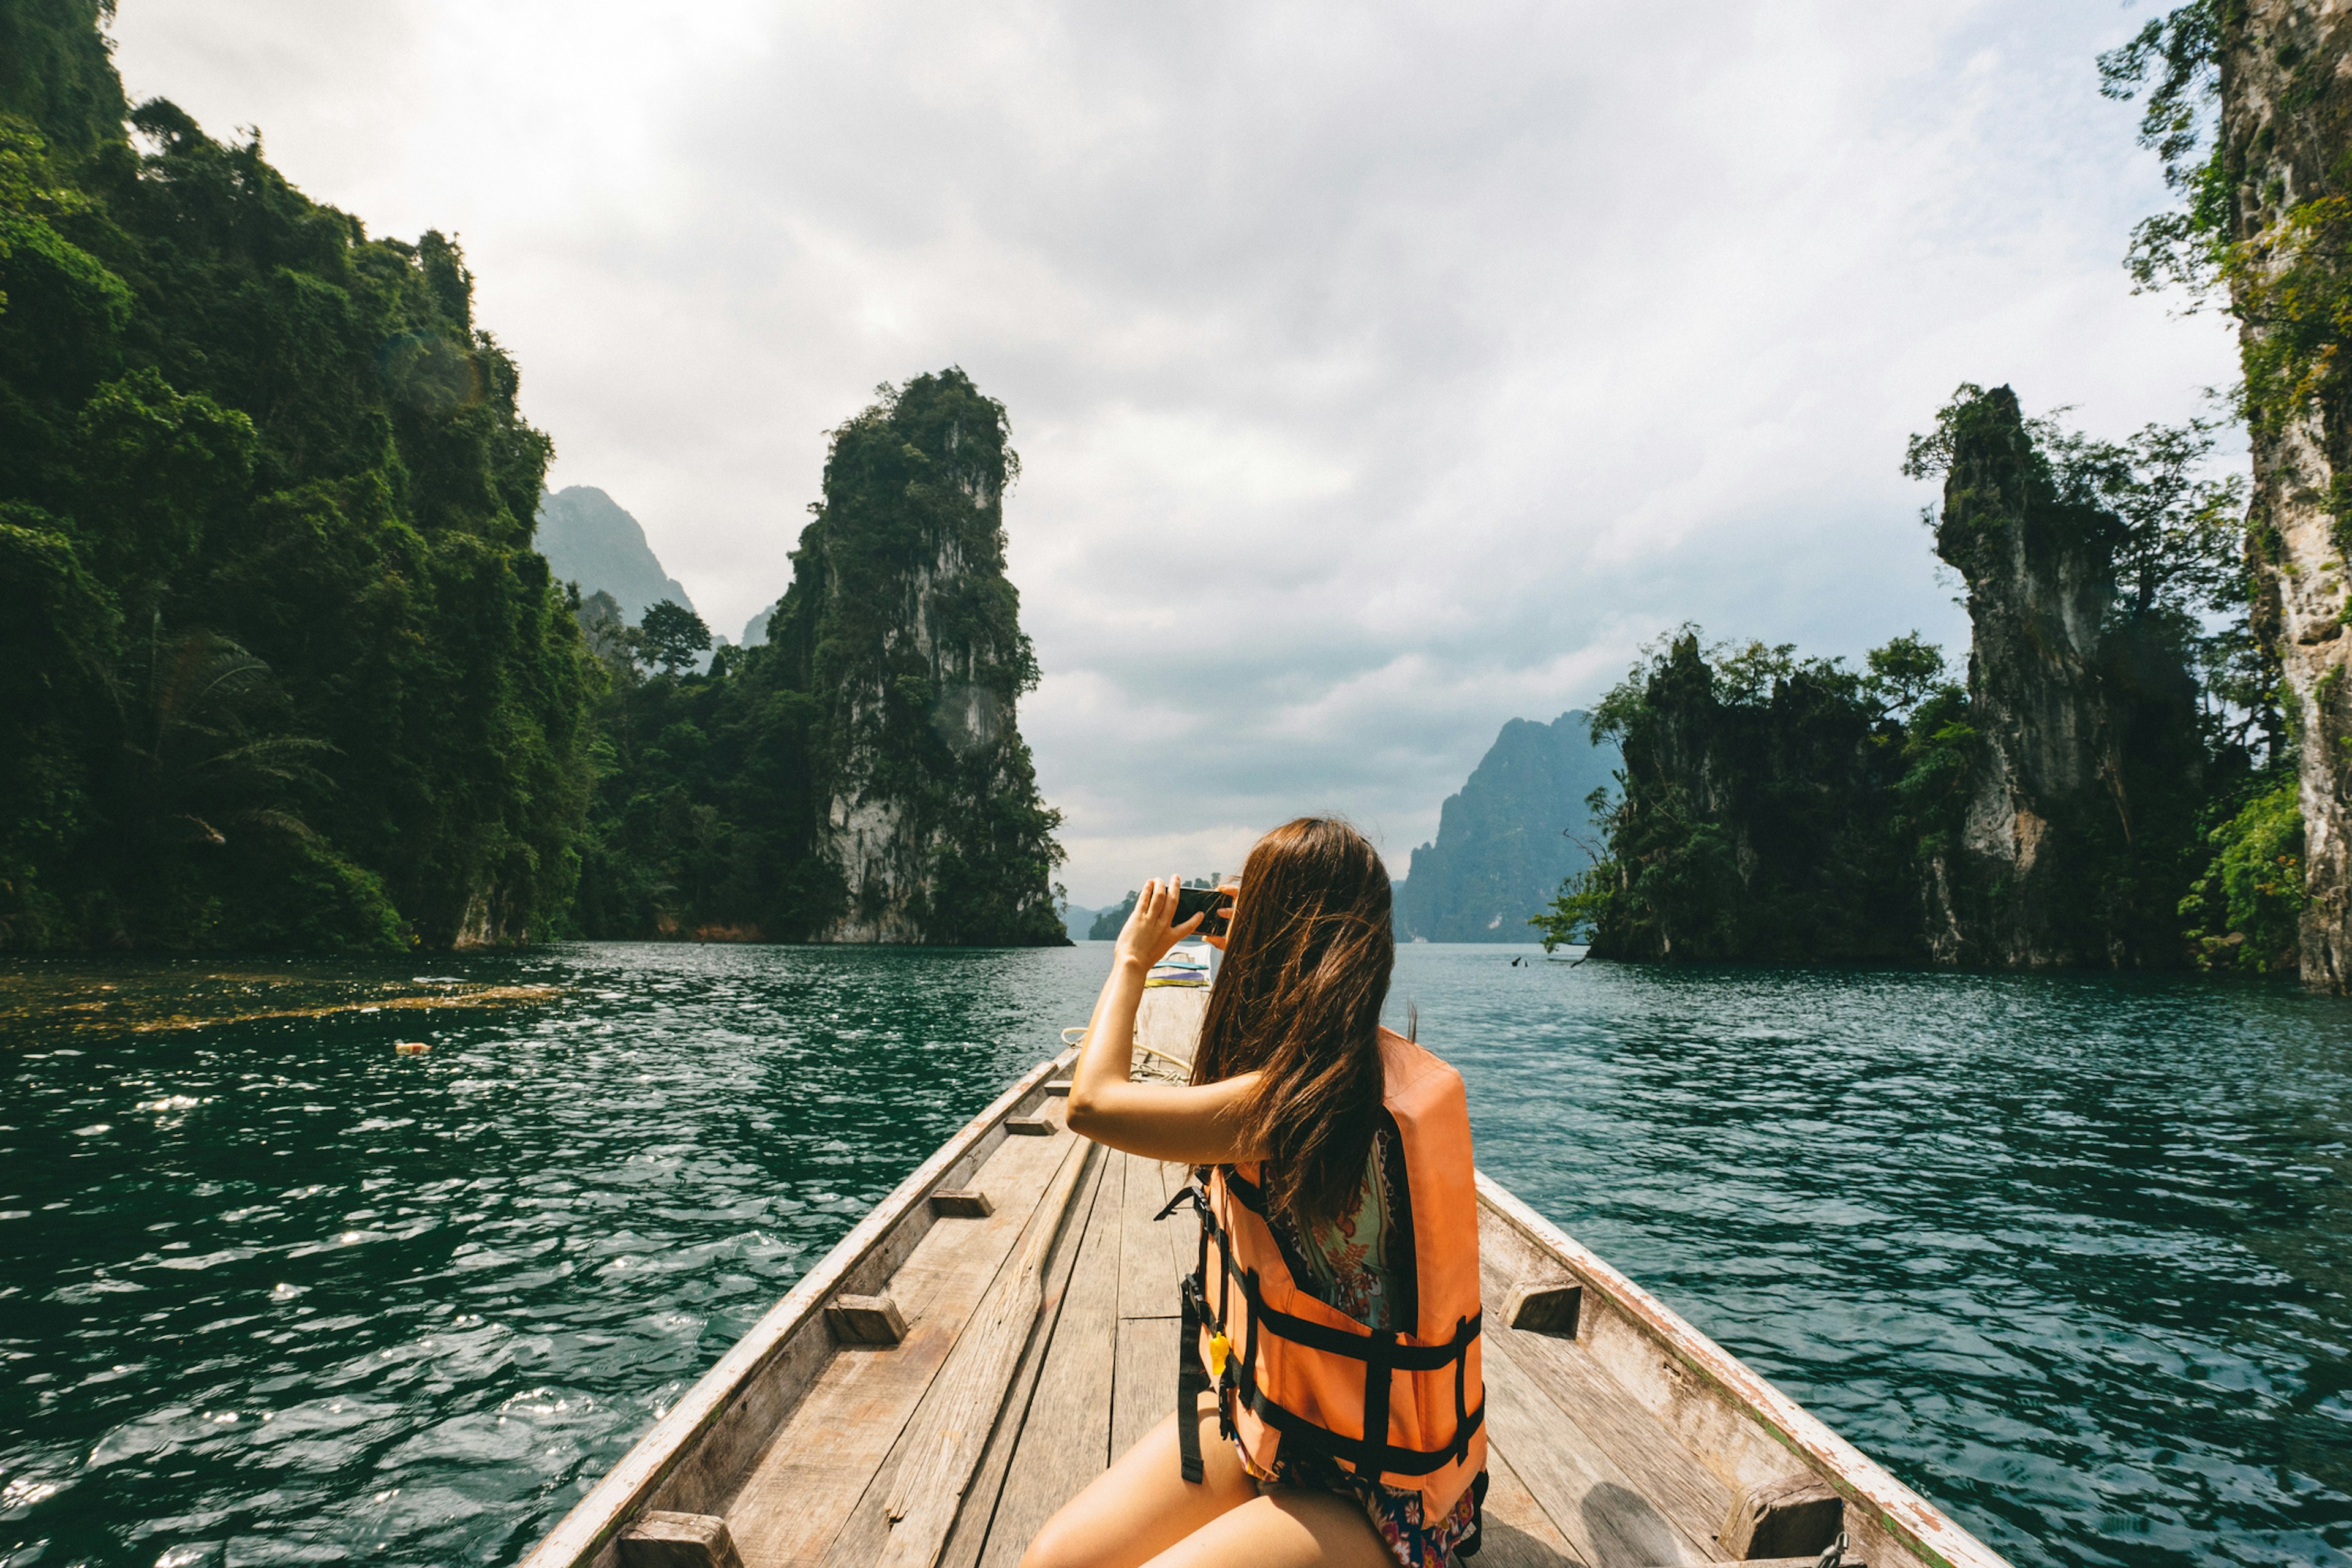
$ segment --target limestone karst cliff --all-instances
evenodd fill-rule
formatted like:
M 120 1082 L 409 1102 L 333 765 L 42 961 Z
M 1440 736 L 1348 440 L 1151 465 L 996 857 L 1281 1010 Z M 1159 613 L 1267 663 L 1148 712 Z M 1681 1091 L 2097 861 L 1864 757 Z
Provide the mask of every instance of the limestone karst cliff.
M 1039 799 L 1030 754 L 1016 728 L 1016 704 L 1038 677 L 1030 643 L 1018 626 L 1018 594 L 1006 577 L 1003 493 L 1017 468 L 1001 405 L 981 394 L 963 371 L 952 369 L 908 381 L 835 432 L 822 500 L 793 553 L 794 581 L 769 624 L 769 642 L 817 709 L 809 737 L 815 853 L 838 873 L 845 902 L 814 936 L 834 942 L 1055 944 L 1068 942 L 1050 881 L 1061 854 L 1052 837 L 1060 818 Z
M 2352 699 L 2347 689 L 2347 535 L 2352 532 L 2352 378 L 2341 341 L 2352 291 L 2345 251 L 2352 211 L 2352 10 L 2306 0 L 2246 0 L 2219 8 L 2220 138 L 2212 168 L 2227 203 L 2228 276 L 2248 373 L 2253 492 L 2248 522 L 2249 555 L 2255 574 L 2258 628 L 2279 656 L 2290 710 L 2300 714 L 2299 786 L 2306 867 L 2300 943 L 2302 977 L 2312 987 L 2341 994 L 2352 987 Z
M 1925 857 L 1927 950 L 1937 962 L 1998 967 L 2146 967 L 2179 963 L 2179 858 L 2193 822 L 2204 755 L 2197 725 L 2197 685 L 2161 617 L 2133 616 L 2119 605 L 2113 575 L 2124 523 L 2087 498 L 2066 493 L 2028 432 L 2013 392 L 2001 386 L 1957 406 L 1936 551 L 1967 579 L 1972 635 L 1966 712 L 1970 731 L 1957 834 Z

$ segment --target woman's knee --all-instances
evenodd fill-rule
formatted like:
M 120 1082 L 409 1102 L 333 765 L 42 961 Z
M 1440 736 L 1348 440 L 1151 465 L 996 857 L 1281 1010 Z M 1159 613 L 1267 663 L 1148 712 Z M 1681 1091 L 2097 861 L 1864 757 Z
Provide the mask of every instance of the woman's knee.
M 1030 1542 L 1020 1562 L 1020 1568 L 1093 1568 L 1084 1550 L 1085 1532 L 1071 1517 L 1076 1508 L 1076 1500 L 1055 1512 Z

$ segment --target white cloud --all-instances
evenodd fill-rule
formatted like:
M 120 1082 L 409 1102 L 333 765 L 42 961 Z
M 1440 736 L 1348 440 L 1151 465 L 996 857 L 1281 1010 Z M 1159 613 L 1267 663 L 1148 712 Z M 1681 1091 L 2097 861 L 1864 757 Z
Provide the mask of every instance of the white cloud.
M 2097 98 L 2091 58 L 2142 19 L 2126 11 L 2000 0 L 1920 7 L 1847 0 L 1635 8 L 1607 5 L 965 5 L 505 4 L 123 0 L 120 59 L 133 92 L 172 95 L 217 133 L 257 122 L 282 169 L 382 233 L 457 232 L 479 279 L 480 316 L 521 359 L 526 408 L 560 445 L 554 482 L 602 485 L 641 518 L 664 562 L 723 629 L 775 599 L 822 468 L 824 436 L 883 382 L 959 363 L 1010 407 L 1025 473 L 1008 507 L 1013 573 L 1047 679 L 1022 713 L 1048 796 L 1067 812 L 1073 896 L 1099 904 L 1166 865 L 1230 867 L 1255 830 L 1309 805 L 1351 811 L 1402 860 L 1508 716 L 1545 718 L 1599 696 L 1645 638 L 1682 620 L 1848 655 L 1909 626 L 1965 637 L 1915 518 L 1927 494 L 1895 473 L 1903 444 L 1961 380 L 2000 382 L 2109 433 L 2194 411 L 2198 388 L 2232 374 L 2227 333 L 2128 294 L 2118 260 L 2130 223 L 2163 197 L 2126 110 Z

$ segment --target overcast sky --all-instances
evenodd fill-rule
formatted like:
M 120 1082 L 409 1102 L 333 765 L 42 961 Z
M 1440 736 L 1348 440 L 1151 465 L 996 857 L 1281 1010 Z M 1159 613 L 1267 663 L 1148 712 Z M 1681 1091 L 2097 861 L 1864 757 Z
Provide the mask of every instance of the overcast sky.
M 1008 407 L 1024 473 L 1006 503 L 1013 574 L 1046 678 L 1020 712 L 1047 798 L 1065 811 L 1072 898 L 1100 905 L 1154 871 L 1233 868 L 1256 832 L 1304 809 L 1345 810 L 1381 840 L 1397 876 L 1504 721 L 1591 704 L 1659 631 L 1683 621 L 1847 657 L 1915 626 L 1963 651 L 1967 629 L 1916 517 L 1929 493 L 1897 474 L 1903 446 L 1961 381 L 2000 382 L 2104 435 L 2189 416 L 2235 371 L 2223 328 L 2130 292 L 2118 262 L 2132 222 L 2164 201 L 2153 158 L 2132 144 L 2133 110 L 2098 98 L 2093 59 L 2151 14 L 2106 0 L 1530 5 L 912 3 L 625 5 L 597 0 L 121 0 L 118 59 L 133 97 L 170 96 L 220 137 L 257 125 L 273 162 L 307 192 L 402 238 L 436 226 L 460 237 L 478 279 L 478 315 L 520 359 L 526 414 L 557 442 L 551 485 L 599 485 L 632 511 L 716 629 L 730 634 L 781 594 L 832 428 L 886 382 L 958 363 Z

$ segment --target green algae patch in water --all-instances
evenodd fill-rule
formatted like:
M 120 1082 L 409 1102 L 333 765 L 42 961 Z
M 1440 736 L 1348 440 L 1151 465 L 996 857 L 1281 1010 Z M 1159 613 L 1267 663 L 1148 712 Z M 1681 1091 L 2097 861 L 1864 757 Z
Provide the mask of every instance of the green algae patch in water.
M 448 977 L 418 976 L 406 980 L 365 980 L 322 966 L 308 971 L 182 971 L 182 965 L 136 965 L 128 962 L 92 973 L 77 964 L 55 963 L 0 973 L 0 1037 L 33 1038 L 68 1031 L 106 1035 L 164 1033 L 277 1020 L 321 1018 L 389 1011 L 425 1013 L 551 1003 L 565 994 L 562 985 L 477 984 Z

